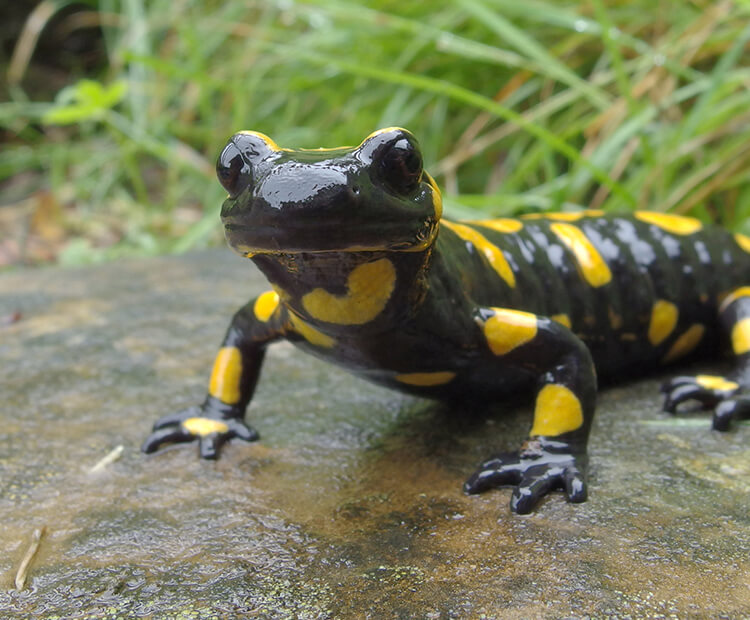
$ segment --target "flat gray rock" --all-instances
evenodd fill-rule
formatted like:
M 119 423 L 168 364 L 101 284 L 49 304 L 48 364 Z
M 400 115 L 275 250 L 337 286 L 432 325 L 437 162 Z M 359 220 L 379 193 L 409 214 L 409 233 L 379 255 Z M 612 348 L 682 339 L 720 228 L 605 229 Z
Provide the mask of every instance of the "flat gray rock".
M 224 250 L 181 257 L 126 261 L 87 269 L 21 271 L 0 276 L 0 349 L 0 486 L 0 576 L 0 617 L 373 618 L 750 617 L 750 425 L 737 425 L 727 435 L 711 431 L 708 416 L 693 414 L 674 419 L 660 412 L 658 386 L 664 375 L 603 390 L 591 439 L 590 501 L 571 506 L 557 493 L 545 499 L 535 514 L 519 518 L 509 513 L 507 488 L 472 497 L 462 494 L 461 484 L 481 460 L 498 451 L 515 449 L 530 425 L 530 407 L 508 404 L 477 416 L 374 387 L 281 343 L 271 348 L 248 419 L 262 434 L 257 444 L 230 443 L 217 463 L 198 460 L 196 445 L 179 445 L 146 458 L 138 449 L 156 417 L 202 401 L 215 350 L 235 308 L 266 288 L 262 278 L 249 263 Z M 36 528 L 46 528 L 24 590 L 14 590 L 14 576 Z M 88 470 L 118 445 L 124 446 L 123 457 L 94 474 Z

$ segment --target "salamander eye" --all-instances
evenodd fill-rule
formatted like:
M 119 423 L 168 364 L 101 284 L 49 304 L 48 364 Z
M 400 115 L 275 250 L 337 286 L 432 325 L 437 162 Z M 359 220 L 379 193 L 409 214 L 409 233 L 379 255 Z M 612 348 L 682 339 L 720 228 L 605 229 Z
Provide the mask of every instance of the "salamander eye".
M 216 167 L 216 171 L 219 181 L 231 198 L 235 198 L 251 183 L 251 168 L 245 161 L 240 151 L 235 143 L 230 141 L 223 150 L 217 161 Z
M 383 180 L 398 194 L 408 194 L 416 189 L 421 179 L 423 167 L 422 157 L 417 145 L 406 137 L 402 137 L 388 146 L 386 151 L 381 155 L 380 168 Z

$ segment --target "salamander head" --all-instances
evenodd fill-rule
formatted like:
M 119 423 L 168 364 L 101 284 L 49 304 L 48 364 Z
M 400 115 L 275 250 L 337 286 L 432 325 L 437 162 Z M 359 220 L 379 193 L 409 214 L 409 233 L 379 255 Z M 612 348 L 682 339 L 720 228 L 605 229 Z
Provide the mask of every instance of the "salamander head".
M 223 204 L 221 214 L 227 240 L 233 249 L 243 255 L 312 252 L 417 251 L 426 249 L 435 238 L 441 213 L 441 197 L 435 182 L 423 169 L 421 152 L 414 136 L 404 129 L 388 128 L 374 132 L 358 146 L 311 150 L 283 149 L 265 135 L 250 130 L 233 135 L 217 160 L 217 176 L 229 195 Z

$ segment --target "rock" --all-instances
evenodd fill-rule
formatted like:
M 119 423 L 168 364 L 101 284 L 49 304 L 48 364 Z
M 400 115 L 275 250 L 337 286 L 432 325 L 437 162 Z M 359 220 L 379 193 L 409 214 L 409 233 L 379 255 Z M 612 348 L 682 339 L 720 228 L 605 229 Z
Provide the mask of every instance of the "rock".
M 180 257 L 128 261 L 84 269 L 20 271 L 0 275 L 0 316 L 18 317 L 0 324 L 0 386 L 3 432 L 0 453 L 2 523 L 0 616 L 93 617 L 427 618 L 749 616 L 750 607 L 750 425 L 736 425 L 728 435 L 711 431 L 709 418 L 701 413 L 674 418 L 660 412 L 658 386 L 664 375 L 603 390 L 591 440 L 590 501 L 581 505 L 568 505 L 558 493 L 547 498 L 533 515 L 519 518 L 508 511 L 509 489 L 465 497 L 460 485 L 482 458 L 517 445 L 530 424 L 530 407 L 510 405 L 478 414 L 404 396 L 364 383 L 285 344 L 272 346 L 248 419 L 263 435 L 257 444 L 231 443 L 217 462 L 199 461 L 195 445 L 179 445 L 147 458 L 138 451 L 154 418 L 202 400 L 215 350 L 234 310 L 266 286 L 250 264 L 223 250 Z M 23 591 L 12 590 L 15 573 L 37 528 L 47 528 Z M 118 445 L 125 446 L 122 457 L 92 474 L 89 469 Z

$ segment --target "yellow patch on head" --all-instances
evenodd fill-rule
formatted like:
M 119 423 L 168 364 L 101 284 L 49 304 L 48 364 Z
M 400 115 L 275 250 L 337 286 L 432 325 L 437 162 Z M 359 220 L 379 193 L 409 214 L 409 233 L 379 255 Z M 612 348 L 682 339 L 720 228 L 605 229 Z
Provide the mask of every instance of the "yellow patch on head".
M 228 432 L 229 428 L 227 424 L 221 421 L 209 418 L 197 417 L 193 417 L 185 420 L 180 425 L 191 434 L 191 435 L 201 437 L 215 433 L 224 433 Z
M 374 131 L 363 139 L 361 144 L 378 135 L 389 132 L 394 131 L 405 131 L 403 128 L 394 126 L 390 126 L 392 127 L 387 127 L 380 129 Z
M 240 399 L 240 383 L 242 371 L 242 355 L 237 347 L 224 347 L 219 350 L 215 359 L 209 383 L 209 394 L 224 403 L 232 405 L 238 403 Z
M 536 399 L 533 425 L 530 435 L 555 436 L 578 429 L 583 423 L 583 413 L 581 403 L 575 394 L 565 386 L 557 384 L 547 384 L 539 392 Z
M 644 211 L 635 211 L 634 215 L 636 219 L 656 226 L 668 232 L 679 235 L 686 235 L 694 233 L 702 229 L 703 225 L 699 220 L 695 218 L 665 213 Z
M 325 348 L 331 348 L 336 344 L 336 340 L 330 336 L 321 332 L 314 328 L 290 311 L 289 316 L 290 322 L 293 330 L 300 335 L 311 344 Z
M 594 246 L 580 229 L 570 224 L 562 223 L 554 223 L 550 225 L 550 229 L 575 256 L 582 276 L 593 287 L 600 287 L 611 281 L 612 275 L 609 267 Z
M 492 308 L 494 314 L 484 323 L 483 330 L 485 338 L 491 351 L 496 355 L 503 355 L 533 339 L 537 333 L 537 319 L 535 315 L 527 312 L 498 308 Z
M 399 382 L 410 385 L 419 386 L 433 386 L 446 384 L 453 380 L 456 373 L 449 371 L 437 371 L 435 372 L 407 373 L 403 374 L 397 374 L 396 378 Z
M 373 262 L 360 265 L 354 268 L 347 279 L 347 295 L 337 296 L 321 288 L 317 288 L 302 297 L 302 306 L 314 319 L 340 325 L 360 325 L 370 322 L 383 311 L 394 289 L 396 280 L 396 269 L 390 260 L 384 258 Z
M 463 240 L 470 243 L 482 253 L 490 264 L 493 269 L 511 288 L 516 286 L 515 276 L 509 264 L 502 251 L 488 240 L 479 232 L 466 225 L 443 220 L 443 224 L 455 233 Z
M 662 363 L 669 363 L 687 355 L 695 349 L 702 339 L 705 332 L 705 326 L 696 323 L 692 325 L 682 334 L 678 338 L 672 345 L 667 353 L 662 359 Z
M 736 390 L 741 386 L 737 383 L 720 376 L 710 375 L 698 375 L 694 377 L 696 382 L 699 386 L 709 389 L 723 391 L 732 391 Z
M 560 324 L 561 324 L 570 329 L 572 325 L 570 318 L 567 314 L 563 313 L 551 315 L 550 319 Z
M 496 219 L 474 220 L 469 223 L 474 225 L 478 225 L 503 233 L 515 233 L 523 229 L 523 222 L 517 219 L 507 218 L 494 218 Z
M 679 311 L 676 305 L 665 300 L 658 300 L 653 304 L 648 331 L 648 339 L 653 346 L 657 346 L 667 339 L 673 331 L 677 324 L 679 316 Z
M 734 290 L 724 298 L 721 302 L 719 309 L 719 313 L 723 313 L 728 307 L 732 303 L 737 300 L 741 298 L 750 296 L 750 286 L 745 286 Z
M 290 149 L 283 149 L 277 145 L 277 143 L 267 135 L 260 132 L 249 130 L 238 131 L 237 133 L 248 135 L 253 135 L 261 139 L 266 143 L 270 150 L 275 151 L 287 151 Z
M 734 235 L 735 241 L 740 247 L 743 251 L 750 253 L 750 237 L 739 233 Z
M 267 322 L 273 314 L 278 308 L 280 299 L 279 294 L 275 291 L 267 291 L 259 296 L 254 303 L 253 310 L 255 317 L 262 322 Z
M 734 325 L 731 332 L 731 339 L 733 352 L 737 355 L 746 354 L 750 349 L 750 318 L 743 318 Z

